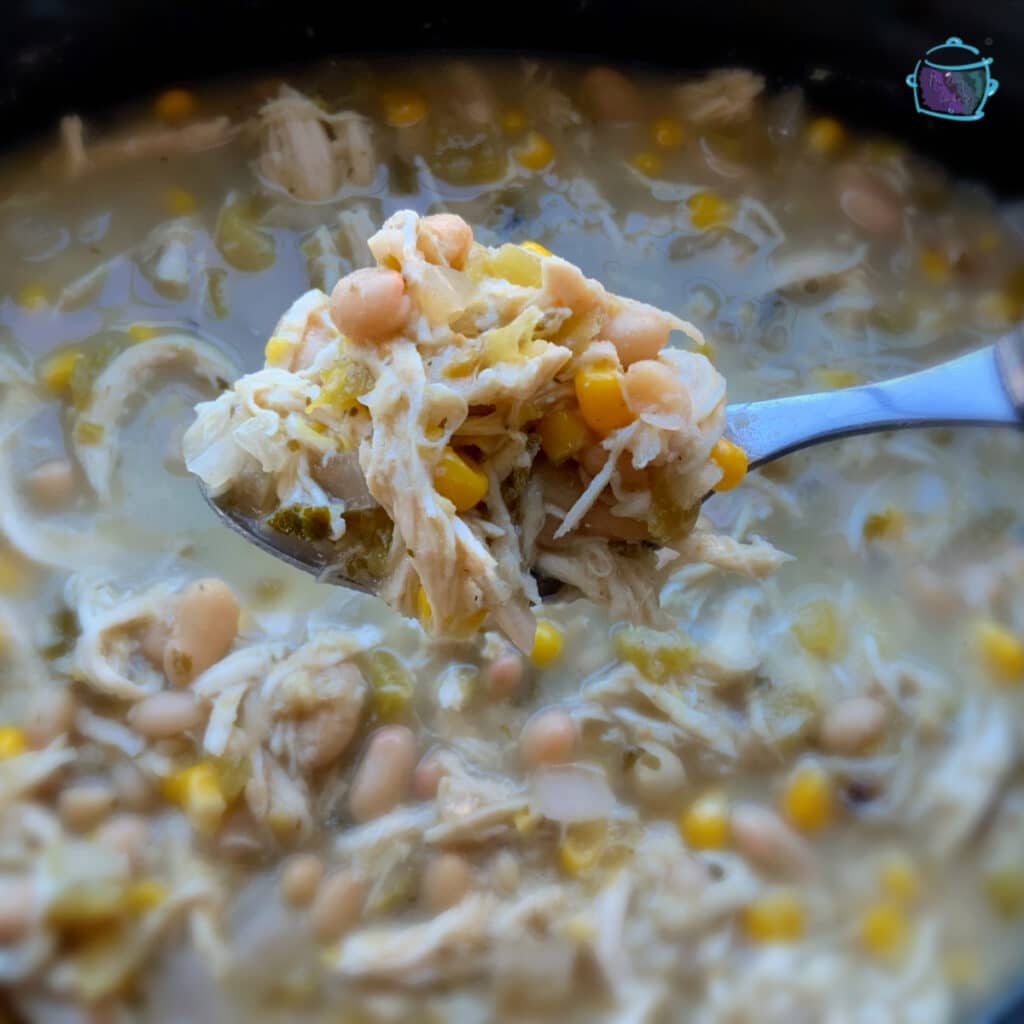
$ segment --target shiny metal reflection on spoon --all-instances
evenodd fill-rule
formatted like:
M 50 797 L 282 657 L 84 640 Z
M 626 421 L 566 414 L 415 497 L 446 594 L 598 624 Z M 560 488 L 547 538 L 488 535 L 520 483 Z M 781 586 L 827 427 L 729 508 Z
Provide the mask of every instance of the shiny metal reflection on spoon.
M 916 428 L 991 425 L 1024 427 L 1024 327 L 991 345 L 928 369 L 886 381 L 822 393 L 807 394 L 731 405 L 727 408 L 725 435 L 746 450 L 751 470 L 804 448 L 860 434 Z M 210 507 L 226 525 L 266 552 L 322 580 L 375 594 L 374 582 L 341 576 L 328 551 L 276 532 L 260 520 L 237 509 L 217 503 L 200 482 L 200 488 Z

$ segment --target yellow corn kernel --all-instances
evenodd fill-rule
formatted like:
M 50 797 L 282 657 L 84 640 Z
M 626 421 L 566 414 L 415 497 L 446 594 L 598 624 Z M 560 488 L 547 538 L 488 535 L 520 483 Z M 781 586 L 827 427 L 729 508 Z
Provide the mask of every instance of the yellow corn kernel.
M 165 798 L 182 809 L 193 826 L 199 831 L 209 834 L 216 830 L 226 809 L 227 804 L 216 765 L 209 761 L 203 761 L 174 773 L 162 780 L 161 791 Z
M 520 247 L 541 257 L 550 257 L 554 255 L 552 251 L 533 240 L 527 240 L 520 243 Z
M 418 588 L 416 596 L 416 604 L 417 616 L 422 625 L 426 627 L 430 625 L 433 615 L 432 608 L 426 590 L 421 584 Z
M 899 143 L 887 138 L 880 138 L 867 141 L 864 145 L 864 154 L 880 161 L 898 159 L 904 155 L 905 147 Z
M 997 249 L 1001 246 L 1003 239 L 1002 233 L 996 228 L 991 228 L 981 234 L 977 241 L 977 246 L 979 251 L 985 253 L 991 252 Z
M 18 289 L 14 297 L 16 304 L 25 309 L 32 311 L 41 310 L 49 304 L 49 293 L 45 285 L 37 282 L 27 284 Z
M 458 511 L 467 511 L 479 503 L 488 491 L 488 477 L 472 461 L 458 453 L 450 447 L 446 447 L 434 472 L 434 485 L 438 492 L 453 503 Z
M 290 363 L 294 345 L 292 341 L 281 337 L 272 336 L 265 345 L 265 362 L 267 366 L 280 367 L 286 366 Z
M 575 915 L 564 924 L 563 934 L 572 941 L 578 944 L 583 945 L 592 943 L 597 934 L 597 930 L 591 918 L 583 913 Z
M 522 835 L 527 835 L 533 832 L 539 824 L 541 820 L 541 816 L 537 813 L 528 809 L 521 811 L 514 815 L 513 822 L 517 832 Z
M 805 603 L 794 616 L 791 627 L 793 635 L 803 648 L 809 652 L 823 658 L 833 657 L 838 653 L 842 642 L 842 634 L 838 617 L 834 603 L 826 598 Z
M 663 117 L 655 120 L 652 125 L 651 136 L 655 144 L 659 147 L 672 150 L 680 148 L 685 140 L 685 132 L 682 124 L 678 119 L 671 117 Z
M 933 247 L 927 247 L 919 254 L 919 267 L 923 275 L 934 284 L 944 284 L 950 279 L 952 268 L 950 262 L 946 254 L 940 249 Z
M 526 129 L 528 122 L 527 114 L 523 110 L 516 108 L 506 110 L 501 116 L 501 126 L 504 132 L 508 134 L 516 134 L 520 133 Z
M 27 748 L 26 738 L 23 730 L 16 726 L 3 724 L 0 728 L 0 761 L 6 760 L 22 754 Z
M 516 150 L 515 155 L 518 162 L 527 169 L 535 171 L 541 171 L 550 164 L 554 157 L 554 148 L 548 139 L 539 132 L 531 131 L 526 137 L 523 145 Z
M 870 906 L 862 915 L 859 926 L 859 938 L 866 951 L 879 958 L 890 958 L 897 956 L 905 950 L 910 934 L 910 926 L 904 911 L 899 907 L 891 903 L 883 901 Z
M 981 966 L 976 951 L 969 949 L 961 948 L 948 951 L 942 958 L 942 968 L 945 979 L 953 986 L 959 988 L 973 988 L 978 986 L 983 977 Z
M 977 312 L 986 320 L 1000 324 L 1009 324 L 1018 319 L 1022 309 L 1021 305 L 1005 292 L 1000 290 L 989 290 L 980 295 L 977 301 Z
M 607 826 L 602 822 L 588 822 L 569 825 L 558 848 L 559 865 L 566 874 L 577 875 L 593 867 L 598 861 L 607 841 Z
M 732 212 L 730 204 L 713 192 L 704 191 L 695 193 L 688 198 L 687 203 L 690 212 L 692 225 L 699 230 L 705 230 L 724 225 L 729 221 Z
M 167 899 L 168 893 L 166 887 L 157 881 L 150 879 L 146 879 L 131 884 L 125 892 L 125 907 L 130 913 L 141 914 L 162 904 Z
M 897 904 L 912 904 L 920 891 L 920 877 L 916 868 L 908 856 L 901 852 L 893 852 L 885 857 L 879 866 L 878 875 L 879 888 L 888 899 Z
M 804 911 L 802 903 L 792 892 L 780 890 L 763 895 L 744 908 L 742 921 L 745 933 L 751 941 L 759 943 L 779 943 L 798 941 L 804 932 Z
M 989 871 L 983 879 L 984 892 L 990 906 L 994 913 L 1005 919 L 1019 918 L 1024 912 L 1024 867 L 1010 865 Z
M 869 540 L 899 537 L 903 533 L 906 523 L 906 518 L 904 513 L 900 508 L 888 507 L 877 512 L 869 514 L 865 519 L 862 526 L 862 534 L 864 538 Z
M 1007 628 L 993 621 L 982 621 L 975 626 L 975 640 L 978 652 L 983 663 L 989 673 L 1000 681 L 1012 683 L 1024 682 L 1024 639 L 1018 637 Z
M 157 336 L 161 333 L 161 329 L 153 326 L 141 323 L 136 323 L 129 326 L 126 333 L 136 342 L 145 341 Z
M 559 629 L 553 624 L 547 621 L 539 621 L 536 627 L 533 648 L 531 652 L 531 661 L 538 667 L 544 667 L 550 665 L 560 656 L 563 646 L 563 638 Z
M 593 441 L 593 436 L 578 411 L 571 409 L 558 409 L 547 413 L 539 422 L 536 429 L 540 439 L 542 449 L 549 460 L 556 465 L 575 455 Z
M 428 107 L 425 99 L 416 92 L 406 89 L 398 89 L 386 93 L 383 98 L 384 118 L 387 124 L 393 127 L 409 127 L 418 123 L 427 115 Z
M 622 374 L 614 369 L 591 368 L 579 371 L 574 378 L 575 391 L 581 415 L 584 421 L 598 436 L 602 437 L 634 421 L 635 416 L 626 403 L 622 388 Z
M 782 796 L 782 809 L 787 819 L 797 828 L 806 832 L 818 832 L 830 823 L 834 810 L 834 792 L 831 777 L 816 765 L 808 764 L 797 768 L 788 781 Z
M 23 560 L 12 551 L 0 550 L 0 593 L 10 594 L 20 590 L 25 583 L 27 578 L 26 566 Z
M 641 151 L 634 154 L 629 163 L 639 172 L 645 176 L 650 177 L 656 177 L 661 173 L 663 166 L 663 160 L 659 154 L 649 151 Z
M 78 361 L 82 356 L 81 352 L 71 349 L 54 353 L 47 357 L 40 366 L 39 375 L 41 383 L 52 394 L 58 396 L 66 396 L 70 391 L 70 385 L 73 372 Z
M 822 155 L 831 155 L 837 152 L 845 142 L 845 131 L 839 121 L 831 117 L 816 117 L 807 126 L 805 136 L 809 148 Z
M 196 210 L 197 202 L 194 194 L 180 187 L 172 187 L 163 194 L 163 204 L 168 211 L 175 215 L 183 216 Z
M 855 386 L 862 383 L 863 379 L 861 375 L 854 371 L 822 367 L 814 369 L 814 374 L 824 387 L 831 389 L 841 389 Z
M 154 112 L 159 119 L 168 122 L 180 122 L 193 114 L 197 106 L 197 99 L 194 93 L 182 88 L 174 88 L 161 93 L 157 98 L 154 104 Z
M 741 482 L 747 473 L 748 463 L 746 452 L 737 444 L 723 437 L 717 441 L 710 454 L 710 459 L 717 464 L 722 472 L 722 476 L 712 489 L 717 492 L 721 492 L 733 489 Z
M 417 590 L 416 597 L 416 610 L 417 618 L 425 629 L 429 629 L 433 619 L 433 612 L 428 595 L 424 587 L 420 585 Z M 463 620 L 451 624 L 451 628 L 461 633 L 472 632 L 478 629 L 486 617 L 486 609 L 481 609 Z
M 694 849 L 722 849 L 728 845 L 730 835 L 728 802 L 721 794 L 709 793 L 700 797 L 684 811 L 679 820 L 679 830 L 684 840 Z

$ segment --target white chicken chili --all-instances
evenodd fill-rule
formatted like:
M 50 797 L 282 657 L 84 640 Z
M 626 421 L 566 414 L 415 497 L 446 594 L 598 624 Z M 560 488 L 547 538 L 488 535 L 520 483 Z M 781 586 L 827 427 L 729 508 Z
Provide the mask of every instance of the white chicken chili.
M 725 399 L 743 401 L 889 378 L 983 344 L 1024 317 L 1024 252 L 1013 210 L 945 176 L 892 140 L 861 136 L 745 70 L 685 79 L 530 61 L 494 66 L 445 58 L 428 64 L 347 62 L 196 91 L 177 88 L 110 117 L 66 118 L 45 142 L 6 154 L 0 175 L 0 1017 L 49 1024 L 116 1022 L 595 1022 L 932 1024 L 968 1020 L 1021 973 L 1024 910 L 1024 439 L 1014 431 L 937 431 L 849 440 L 746 475 L 743 454 L 720 443 Z M 196 475 L 217 495 L 345 556 L 343 571 L 382 581 L 381 599 L 315 581 L 226 531 L 202 501 Z

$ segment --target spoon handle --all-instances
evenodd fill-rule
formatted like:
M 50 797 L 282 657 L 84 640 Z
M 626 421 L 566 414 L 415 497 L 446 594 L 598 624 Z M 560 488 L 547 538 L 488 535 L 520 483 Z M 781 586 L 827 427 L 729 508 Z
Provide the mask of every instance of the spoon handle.
M 746 450 L 752 468 L 808 446 L 857 434 L 920 427 L 959 425 L 1013 425 L 1024 427 L 1024 332 L 1018 330 L 990 346 L 922 371 L 882 382 L 829 392 L 795 396 L 728 406 L 726 435 Z

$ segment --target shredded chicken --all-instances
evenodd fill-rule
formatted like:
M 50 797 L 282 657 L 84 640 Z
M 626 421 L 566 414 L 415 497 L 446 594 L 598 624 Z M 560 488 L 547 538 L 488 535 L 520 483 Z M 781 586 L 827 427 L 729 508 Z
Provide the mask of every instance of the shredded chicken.
M 164 128 L 144 129 L 122 137 L 113 137 L 87 146 L 82 119 L 75 115 L 62 118 L 60 125 L 60 165 L 66 177 L 73 179 L 121 164 L 152 159 L 165 159 L 172 156 L 203 151 L 224 144 L 232 135 L 231 121 L 225 116 L 190 123 L 178 128 Z
M 657 615 L 657 592 L 649 557 L 634 543 L 654 532 L 685 555 L 760 576 L 783 558 L 766 545 L 748 549 L 709 535 L 685 541 L 686 510 L 696 506 L 721 473 L 708 456 L 723 427 L 724 381 L 701 355 L 660 347 L 673 329 L 702 341 L 695 329 L 675 317 L 610 294 L 567 262 L 511 246 L 491 250 L 472 242 L 468 225 L 453 216 L 425 218 L 406 211 L 393 216 L 369 242 L 379 267 L 367 278 L 342 279 L 331 298 L 316 290 L 302 296 L 284 316 L 270 340 L 266 369 L 238 380 L 232 392 L 202 406 L 184 441 L 187 465 L 220 497 L 254 475 L 270 477 L 278 506 L 326 507 L 331 538 L 343 540 L 348 527 L 346 497 L 328 494 L 319 483 L 337 448 L 357 451 L 366 489 L 394 524 L 393 553 L 381 591 L 408 613 L 417 604 L 415 580 L 425 593 L 433 632 L 466 633 L 487 612 L 524 651 L 532 646 L 533 624 L 528 607 L 539 599 L 528 571 L 532 563 L 630 618 Z M 368 281 L 394 280 L 400 289 L 401 316 L 382 338 L 369 338 L 361 325 L 385 314 L 348 293 Z M 593 457 L 604 465 L 589 469 L 554 452 L 560 416 L 593 436 Z M 575 412 L 574 389 L 585 397 L 590 374 L 622 396 L 620 418 L 606 426 L 579 421 L 601 417 L 601 398 Z M 653 494 L 626 483 L 624 465 L 657 481 Z M 632 338 L 639 332 L 646 340 L 648 359 L 636 360 Z M 634 542 L 631 555 L 612 542 L 621 537 Z M 545 510 L 553 529 L 541 529 Z M 464 500 L 465 486 L 480 489 Z
M 322 201 L 332 198 L 346 184 L 365 186 L 370 184 L 375 173 L 376 161 L 368 126 L 358 114 L 345 112 L 329 114 L 306 96 L 287 86 L 282 86 L 278 97 L 265 105 L 260 112 L 263 146 L 258 165 L 262 178 L 300 200 Z

